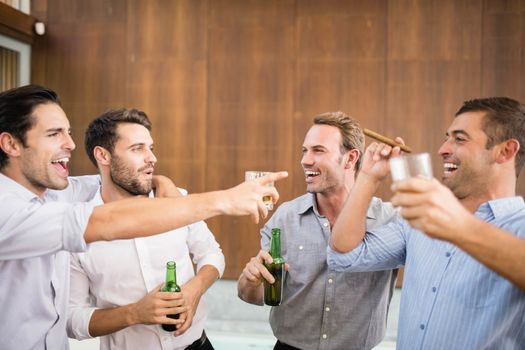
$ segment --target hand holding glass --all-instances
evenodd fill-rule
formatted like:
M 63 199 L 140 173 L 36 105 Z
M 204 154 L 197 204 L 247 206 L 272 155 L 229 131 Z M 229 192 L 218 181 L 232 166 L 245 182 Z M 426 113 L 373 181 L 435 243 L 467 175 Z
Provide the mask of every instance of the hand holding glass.
M 421 153 L 419 154 L 409 155 L 391 158 L 389 160 L 391 174 L 393 182 L 407 179 L 411 177 L 423 177 L 428 179 L 432 179 L 432 166 L 429 153 Z
M 272 172 L 260 171 L 246 171 L 245 174 L 245 181 L 251 181 L 261 177 L 263 177 L 271 173 Z M 273 210 L 273 201 L 271 196 L 269 195 L 263 197 L 263 202 L 268 210 Z M 272 187 L 274 186 L 274 182 L 270 182 L 266 185 Z

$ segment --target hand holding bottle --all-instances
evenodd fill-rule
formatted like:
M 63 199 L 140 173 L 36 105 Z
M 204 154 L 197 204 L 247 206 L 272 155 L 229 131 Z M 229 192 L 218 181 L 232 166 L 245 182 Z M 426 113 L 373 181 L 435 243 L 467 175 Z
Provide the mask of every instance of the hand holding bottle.
M 135 303 L 130 305 L 130 317 L 133 319 L 132 324 L 158 324 L 167 323 L 174 326 L 184 322 L 183 318 L 176 320 L 167 318 L 166 314 L 179 314 L 184 313 L 187 309 L 184 303 L 181 293 L 166 293 L 160 291 L 162 284 L 160 284 L 141 299 Z
M 272 275 L 268 270 L 265 265 L 265 263 L 271 263 L 273 260 L 271 256 L 268 252 L 264 250 L 260 250 L 257 256 L 251 258 L 244 268 L 242 273 L 249 283 L 256 287 L 261 285 L 264 280 L 266 280 L 271 283 L 275 281 Z

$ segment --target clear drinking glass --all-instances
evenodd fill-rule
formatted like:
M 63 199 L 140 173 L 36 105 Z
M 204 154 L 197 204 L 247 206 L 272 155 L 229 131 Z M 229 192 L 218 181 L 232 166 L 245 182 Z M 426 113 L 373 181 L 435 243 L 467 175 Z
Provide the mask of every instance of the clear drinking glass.
M 412 177 L 423 177 L 429 179 L 433 179 L 431 159 L 429 153 L 421 153 L 419 154 L 414 154 L 391 158 L 389 161 L 392 179 L 394 182 L 406 179 Z
M 245 181 L 249 181 L 254 180 L 258 178 L 263 177 L 271 173 L 272 172 L 262 171 L 255 171 L 251 170 L 245 172 Z M 268 210 L 273 210 L 273 201 L 271 196 L 269 195 L 263 197 L 263 202 Z M 273 187 L 275 182 L 271 182 L 266 185 L 272 187 Z

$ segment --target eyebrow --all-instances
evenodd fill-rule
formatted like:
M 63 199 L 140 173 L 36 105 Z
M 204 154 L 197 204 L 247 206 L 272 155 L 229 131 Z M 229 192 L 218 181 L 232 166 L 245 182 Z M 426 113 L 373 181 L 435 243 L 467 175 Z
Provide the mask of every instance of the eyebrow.
M 302 147 L 303 151 L 305 149 L 328 149 L 325 146 L 321 145 L 313 145 L 308 147 L 303 145 Z
M 148 144 L 144 142 L 139 142 L 141 143 L 135 143 L 129 146 L 128 147 L 128 148 L 132 148 L 138 146 L 142 146 L 153 147 L 154 144 L 152 142 L 152 144 L 148 146 Z
M 46 133 L 53 132 L 61 132 L 66 131 L 66 129 L 61 127 L 57 127 L 59 128 L 51 128 L 46 130 Z M 70 128 L 68 129 L 67 130 L 67 131 L 71 132 L 71 128 Z
M 458 135 L 463 135 L 469 138 L 471 138 L 471 136 L 464 130 L 454 130 L 449 133 L 450 132 L 446 132 L 446 136 L 453 135 L 457 136 Z

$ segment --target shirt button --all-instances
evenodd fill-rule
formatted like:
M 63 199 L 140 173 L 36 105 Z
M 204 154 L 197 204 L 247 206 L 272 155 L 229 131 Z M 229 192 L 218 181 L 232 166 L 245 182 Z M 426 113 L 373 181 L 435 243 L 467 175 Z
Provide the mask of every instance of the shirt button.
M 325 309 L 326 312 L 329 312 L 330 310 L 329 306 L 328 308 L 327 306 Z
M 328 279 L 328 283 L 331 284 L 333 283 L 333 281 L 330 277 L 330 279 Z
M 327 339 L 327 334 L 323 334 L 322 337 L 323 339 Z
M 446 257 L 450 257 L 451 255 L 451 253 L 450 252 L 446 252 Z
M 425 329 L 425 325 L 423 324 L 421 324 L 420 327 L 421 330 L 424 330 Z
M 437 289 L 436 287 L 432 287 L 432 292 L 434 292 L 435 293 Z
M 303 245 L 299 246 L 299 250 L 303 250 L 305 248 L 302 246 Z
M 326 222 L 324 223 L 323 224 L 324 227 L 328 227 L 328 223 Z

